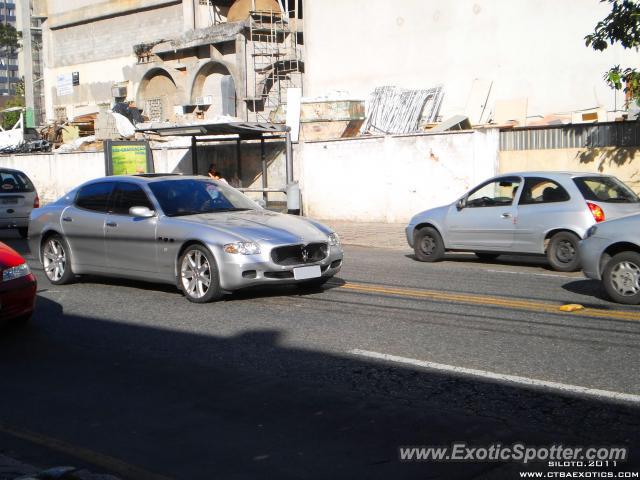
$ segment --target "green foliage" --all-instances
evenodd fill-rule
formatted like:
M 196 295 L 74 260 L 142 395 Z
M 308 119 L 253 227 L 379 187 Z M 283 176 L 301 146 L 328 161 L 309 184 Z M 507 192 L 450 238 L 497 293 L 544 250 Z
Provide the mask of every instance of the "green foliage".
M 640 45 L 640 2 L 632 0 L 601 0 L 602 3 L 607 3 L 611 5 L 611 12 L 602 21 L 598 22 L 593 32 L 585 37 L 586 46 L 591 47 L 597 51 L 603 51 L 610 45 L 619 44 L 626 49 L 638 49 Z M 640 104 L 640 72 L 635 68 L 627 68 L 623 69 L 617 64 L 604 74 L 604 79 L 611 88 L 624 91 L 628 98 L 633 100 Z
M 20 117 L 21 111 L 13 111 L 9 112 L 2 112 L 2 127 L 5 129 L 9 129 L 13 127 Z M 15 96 L 7 101 L 4 108 L 19 107 L 24 107 L 24 97 Z
M 20 33 L 12 25 L 8 24 L 0 24 L 0 47 L 8 47 L 12 49 L 18 49 L 20 46 L 19 40 L 20 38 Z

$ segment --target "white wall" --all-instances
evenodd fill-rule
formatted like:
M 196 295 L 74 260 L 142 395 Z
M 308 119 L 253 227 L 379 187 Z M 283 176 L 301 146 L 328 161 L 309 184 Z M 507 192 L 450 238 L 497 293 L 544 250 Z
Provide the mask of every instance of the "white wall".
M 451 202 L 472 186 L 496 174 L 498 155 L 498 129 L 481 131 L 446 133 L 438 135 L 421 135 L 376 137 L 298 144 L 294 156 L 294 172 L 301 185 L 305 214 L 316 218 L 360 221 L 405 222 L 417 211 Z M 102 152 L 78 152 L 80 153 L 0 156 L 0 166 L 23 170 L 36 185 L 42 203 L 53 201 L 85 181 L 104 176 L 104 156 Z M 191 156 L 187 148 L 153 149 L 155 172 L 191 173 Z M 284 158 L 281 156 L 269 166 L 269 186 L 282 186 L 284 173 Z M 259 177 L 252 186 L 258 186 L 262 183 Z M 206 162 L 200 166 L 206 168 Z
M 58 153 L 45 154 L 0 156 L 0 167 L 14 168 L 25 172 L 34 184 L 38 192 L 42 204 L 53 201 L 60 197 L 73 188 L 85 182 L 105 175 L 105 162 L 103 152 L 77 152 L 75 153 Z M 155 172 L 180 172 L 184 170 L 185 157 L 189 149 L 173 149 L 169 150 L 153 150 Z M 185 173 L 190 173 L 190 159 L 187 168 Z
M 638 52 L 611 47 L 604 52 L 597 52 L 585 46 L 584 36 L 592 32 L 596 23 L 608 14 L 609 6 L 596 0 L 404 0 L 393 2 L 386 0 L 305 0 L 305 96 L 318 96 L 333 90 L 346 90 L 354 97 L 366 98 L 375 87 L 387 85 L 416 88 L 444 84 L 445 96 L 441 111 L 444 117 L 464 112 L 474 78 L 493 80 L 494 99 L 528 98 L 529 114 L 546 114 L 602 106 L 609 110 L 614 109 L 614 94 L 602 80 L 603 73 L 616 64 L 634 66 L 638 65 Z M 621 106 L 624 97 L 618 93 L 617 108 Z
M 323 219 L 362 221 L 405 222 L 418 211 L 452 202 L 468 189 L 481 181 L 494 175 L 497 170 L 499 138 L 497 128 L 484 131 L 451 133 L 436 135 L 393 136 L 306 143 L 298 145 L 296 161 L 300 169 L 300 177 L 305 215 Z
M 20 155 L 0 156 L 0 167 L 14 168 L 25 172 L 35 185 L 42 204 L 55 200 L 77 185 L 94 178 L 104 176 L 104 153 L 85 152 L 86 153 Z

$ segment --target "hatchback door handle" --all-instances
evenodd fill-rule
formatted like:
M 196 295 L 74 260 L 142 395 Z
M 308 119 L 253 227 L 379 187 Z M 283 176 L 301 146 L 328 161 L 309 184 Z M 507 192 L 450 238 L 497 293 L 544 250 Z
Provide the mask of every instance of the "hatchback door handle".
M 106 226 L 111 227 L 117 227 L 117 223 L 115 222 L 108 222 L 107 221 Z
M 66 216 L 68 217 L 63 217 L 62 220 L 66 222 L 71 222 L 73 221 L 72 217 L 70 217 Z
M 512 216 L 512 214 L 507 212 L 508 213 L 502 213 L 501 216 L 503 218 L 511 218 Z

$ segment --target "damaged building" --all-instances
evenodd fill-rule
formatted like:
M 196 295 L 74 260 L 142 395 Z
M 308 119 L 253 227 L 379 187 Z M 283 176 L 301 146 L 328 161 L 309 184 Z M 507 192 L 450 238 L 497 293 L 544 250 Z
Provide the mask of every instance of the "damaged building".
M 48 119 L 60 121 L 95 112 L 102 106 L 109 108 L 116 102 L 131 102 L 151 121 L 173 121 L 208 120 L 231 117 L 252 121 L 265 121 L 286 94 L 286 88 L 302 86 L 303 58 L 302 5 L 298 0 L 185 0 L 80 1 L 68 2 L 49 0 L 41 2 L 41 15 L 47 18 L 44 26 L 46 111 Z

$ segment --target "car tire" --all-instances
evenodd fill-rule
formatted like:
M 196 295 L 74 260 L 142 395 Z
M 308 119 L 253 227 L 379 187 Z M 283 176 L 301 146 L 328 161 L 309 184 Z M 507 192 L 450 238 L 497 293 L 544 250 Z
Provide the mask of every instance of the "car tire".
M 485 261 L 489 261 L 494 260 L 500 256 L 500 254 L 499 253 L 481 252 L 474 252 L 475 255 L 481 260 Z
M 17 229 L 21 238 L 27 238 L 28 236 L 28 227 L 20 227 Z
M 443 257 L 445 252 L 444 243 L 440 234 L 434 227 L 423 227 L 414 234 L 414 250 L 416 258 L 420 261 L 425 262 L 433 262 L 441 260 Z
M 55 234 L 46 238 L 41 247 L 41 256 L 45 275 L 51 284 L 58 285 L 68 284 L 76 278 L 71 267 L 71 253 L 67 242 L 62 236 Z
M 625 251 L 617 254 L 610 259 L 606 265 L 602 277 L 602 282 L 606 292 L 612 300 L 619 303 L 636 305 L 640 303 L 640 254 L 632 251 Z
M 178 267 L 178 279 L 179 287 L 182 291 L 188 300 L 194 303 L 205 303 L 215 301 L 222 298 L 223 292 L 220 286 L 219 273 L 215 259 L 210 251 L 202 245 L 194 244 L 187 247 L 180 257 Z
M 578 253 L 578 248 L 579 238 L 574 234 L 570 232 L 559 232 L 552 236 L 547 247 L 547 258 L 549 263 L 554 270 L 562 272 L 572 272 L 580 269 L 580 259 Z

